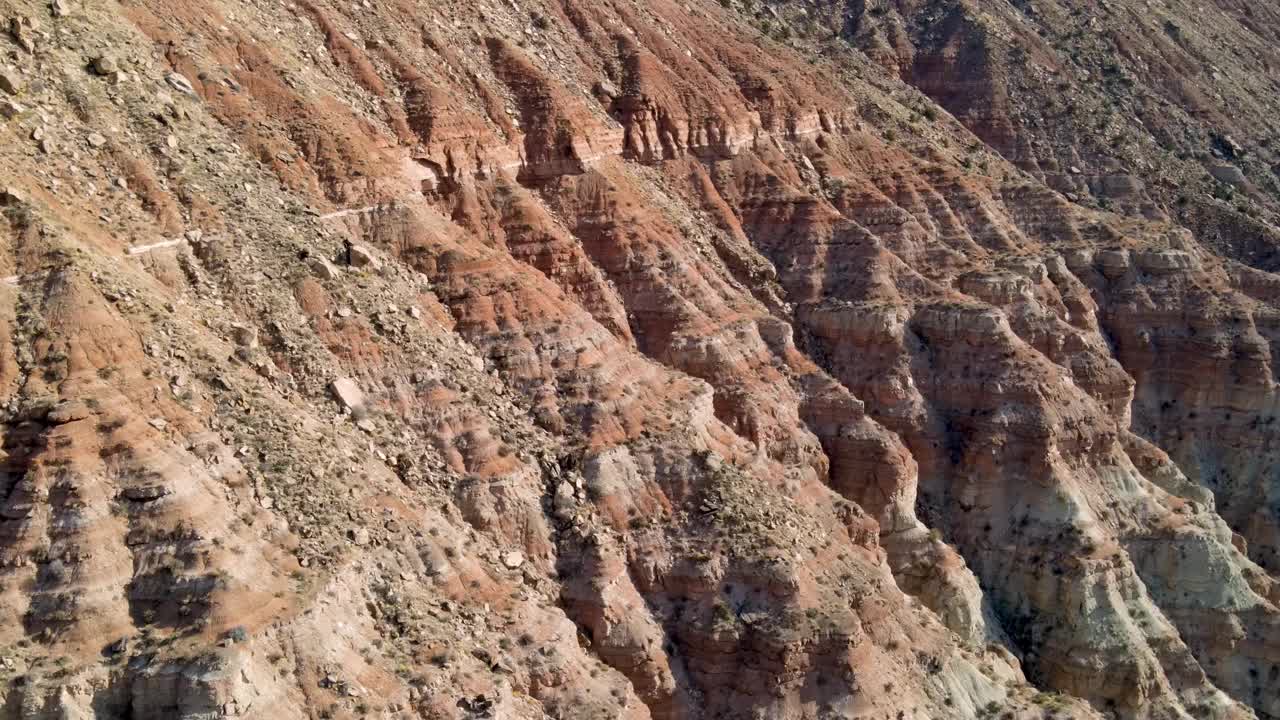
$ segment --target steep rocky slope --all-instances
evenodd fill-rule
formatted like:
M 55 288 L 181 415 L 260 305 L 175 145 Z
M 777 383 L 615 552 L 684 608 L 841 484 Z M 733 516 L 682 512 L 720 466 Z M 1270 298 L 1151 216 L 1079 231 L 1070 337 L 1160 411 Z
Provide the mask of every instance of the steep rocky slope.
M 1122 168 L 1081 125 L 1031 112 L 1057 94 L 1035 62 L 1000 53 L 1045 43 L 1026 23 L 1064 34 L 1083 4 L 908 3 L 560 2 L 108 2 L 0 3 L 0 201 L 4 502 L 0 517 L 0 716 L 15 718 L 1267 718 L 1280 717 L 1280 487 L 1274 469 L 1276 390 L 1271 354 L 1280 335 L 1280 282 L 1268 261 L 1277 196 L 1267 133 L 1277 95 L 1264 71 L 1276 22 L 1265 9 L 1213 8 L 1233 24 L 1186 42 L 1243 52 L 1214 71 L 1242 109 L 1221 122 L 1188 99 L 1209 81 L 1173 61 L 1125 84 L 1138 96 L 1167 98 L 1166 133 L 1218 153 L 1214 161 L 1152 148 Z M 1118 107 L 1109 87 L 1065 74 L 1059 84 L 1101 109 Z M 1167 3 L 1160 18 L 1190 29 L 1191 7 Z M 1129 32 L 1137 61 L 1153 34 Z
M 1077 203 L 1176 224 L 1191 230 L 1197 243 L 1225 259 L 1235 290 L 1256 297 L 1257 271 L 1274 272 L 1280 243 L 1275 224 L 1280 217 L 1280 94 L 1275 77 L 1280 17 L 1272 6 L 1257 3 L 1111 2 L 1099 5 L 1041 0 L 1005 3 L 928 3 L 877 1 L 862 3 L 831 2 L 752 7 L 797 44 L 828 49 L 848 42 L 949 110 L 987 145 L 1032 176 Z M 1136 382 L 1134 430 L 1165 447 L 1192 478 L 1216 491 L 1221 514 L 1250 539 L 1253 560 L 1274 571 L 1277 566 L 1276 496 L 1257 493 L 1269 471 L 1243 452 L 1223 452 L 1222 441 L 1252 449 L 1260 439 L 1250 426 L 1258 412 L 1251 398 L 1232 418 L 1222 414 L 1222 394 L 1238 383 L 1232 379 L 1188 380 L 1146 357 L 1150 352 L 1120 341 L 1116 355 Z M 1156 345 L 1173 350 L 1172 339 Z

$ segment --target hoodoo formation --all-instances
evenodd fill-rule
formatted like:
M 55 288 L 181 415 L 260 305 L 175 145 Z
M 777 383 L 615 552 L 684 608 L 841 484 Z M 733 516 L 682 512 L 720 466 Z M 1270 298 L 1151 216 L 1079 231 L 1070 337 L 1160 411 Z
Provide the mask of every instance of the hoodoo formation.
M 1220 0 L 0 0 L 0 720 L 467 720 L 1093 720 L 1280 720 L 1280 180 L 1280 5 Z

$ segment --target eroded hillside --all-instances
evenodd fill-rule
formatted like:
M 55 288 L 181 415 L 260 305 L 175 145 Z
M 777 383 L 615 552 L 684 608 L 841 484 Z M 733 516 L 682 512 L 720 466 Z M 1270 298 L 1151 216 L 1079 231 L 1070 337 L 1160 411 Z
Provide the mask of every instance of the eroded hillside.
M 1127 83 L 1136 96 L 1166 98 L 1168 135 L 1209 155 L 1146 146 L 1131 158 L 1051 110 L 1073 93 L 1107 109 L 1119 102 L 1089 76 L 1046 82 L 1025 17 L 1079 16 L 1072 3 L 739 4 L 736 0 L 241 2 L 2 2 L 0 52 L 0 379 L 5 469 L 0 525 L 0 715 L 7 718 L 1094 718 L 1280 718 L 1280 488 L 1275 467 L 1280 280 L 1270 262 L 1277 200 L 1270 132 L 1272 47 L 1217 59 L 1215 85 L 1250 101 L 1219 124 L 1188 98 L 1210 82 L 1173 62 Z M 1229 37 L 1268 38 L 1276 18 L 1220 1 L 1224 30 Z M 1195 42 L 1214 49 L 1192 10 L 1173 3 L 1165 14 Z M 996 38 L 1035 57 L 990 53 Z

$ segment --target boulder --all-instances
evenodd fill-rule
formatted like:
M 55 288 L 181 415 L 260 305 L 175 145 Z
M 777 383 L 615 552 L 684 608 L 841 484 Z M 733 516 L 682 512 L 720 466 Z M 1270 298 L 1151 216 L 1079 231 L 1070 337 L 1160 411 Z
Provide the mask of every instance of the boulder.
M 91 65 L 93 72 L 100 76 L 107 76 L 118 72 L 119 68 L 118 64 L 113 58 L 103 55 L 99 55 L 92 60 Z
M 331 280 L 338 278 L 340 270 L 331 263 L 324 259 L 319 257 L 313 257 L 308 260 L 308 266 L 314 275 L 322 279 Z
M 602 80 L 594 84 L 593 90 L 596 95 L 608 99 L 612 99 L 618 97 L 620 93 L 615 85 L 611 82 L 607 80 Z
M 347 261 L 350 266 L 355 267 L 369 267 L 372 269 L 376 269 L 381 265 L 367 246 L 359 244 L 352 244 L 347 249 Z
M 165 81 L 169 86 L 178 91 L 188 95 L 195 95 L 195 89 L 189 80 L 182 74 L 175 72 L 170 72 L 165 77 Z
M 0 90 L 10 95 L 16 95 L 23 91 L 23 84 L 18 75 L 8 68 L 0 68 Z
M 331 383 L 330 388 L 335 397 L 342 406 L 353 413 L 364 409 L 365 396 L 354 379 L 343 377 L 335 380 Z

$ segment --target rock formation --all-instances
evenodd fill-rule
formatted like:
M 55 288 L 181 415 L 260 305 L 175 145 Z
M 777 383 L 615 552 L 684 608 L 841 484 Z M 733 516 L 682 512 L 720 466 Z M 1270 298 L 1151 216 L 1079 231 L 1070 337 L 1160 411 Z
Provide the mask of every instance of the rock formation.
M 0 422 L 4 430 L 0 551 L 0 718 L 598 718 L 684 720 L 720 718 L 1280 718 L 1280 503 L 1273 348 L 1280 337 L 1274 81 L 1276 12 L 1254 4 L 1012 2 L 496 1 L 3 2 L 0 47 Z

